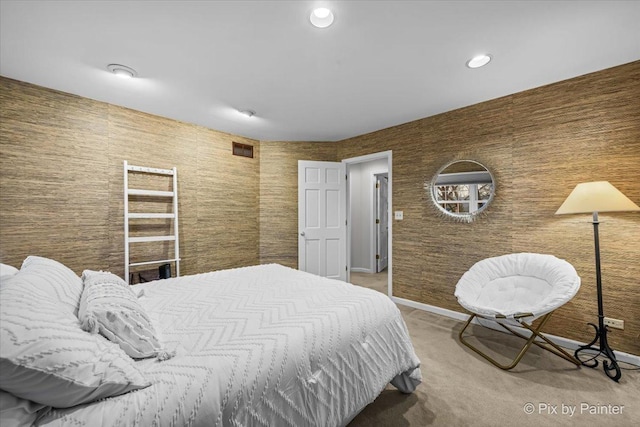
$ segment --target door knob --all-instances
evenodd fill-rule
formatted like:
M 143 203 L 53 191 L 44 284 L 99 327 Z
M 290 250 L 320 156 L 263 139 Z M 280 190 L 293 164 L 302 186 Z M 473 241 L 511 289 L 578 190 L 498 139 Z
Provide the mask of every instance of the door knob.
M 305 232 L 304 231 L 299 234 L 304 237 L 305 236 Z

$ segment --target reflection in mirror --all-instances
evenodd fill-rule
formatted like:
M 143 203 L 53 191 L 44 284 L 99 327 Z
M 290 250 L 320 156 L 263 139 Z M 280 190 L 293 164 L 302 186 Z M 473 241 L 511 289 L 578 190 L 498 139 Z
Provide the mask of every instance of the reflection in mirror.
M 493 198 L 494 194 L 495 184 L 493 177 L 489 170 L 480 163 L 470 160 L 453 161 L 441 168 L 431 181 L 430 190 L 432 200 L 439 210 L 448 216 L 461 221 L 471 222 L 486 208 Z

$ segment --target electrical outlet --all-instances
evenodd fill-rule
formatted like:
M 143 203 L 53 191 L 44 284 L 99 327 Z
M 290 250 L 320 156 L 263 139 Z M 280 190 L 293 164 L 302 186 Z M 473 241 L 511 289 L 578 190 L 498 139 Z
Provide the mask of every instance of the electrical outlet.
M 619 329 L 623 330 L 624 328 L 624 320 L 615 319 L 606 317 L 604 319 L 604 325 L 615 329 Z

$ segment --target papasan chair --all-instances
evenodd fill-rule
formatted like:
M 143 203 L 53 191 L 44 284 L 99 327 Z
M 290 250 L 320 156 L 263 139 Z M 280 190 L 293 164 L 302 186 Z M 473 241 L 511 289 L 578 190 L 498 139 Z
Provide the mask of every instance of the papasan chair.
M 515 253 L 485 259 L 476 263 L 461 277 L 456 286 L 455 295 L 460 305 L 472 313 L 459 334 L 459 338 L 462 343 L 496 366 L 504 370 L 512 369 L 517 365 L 530 347 L 534 344 L 580 366 L 580 362 L 567 352 L 540 333 L 553 312 L 573 298 L 580 286 L 580 278 L 571 264 L 552 255 L 529 253 Z M 462 336 L 475 317 L 494 321 L 511 333 L 525 340 L 525 344 L 510 364 L 501 364 L 466 341 Z M 516 331 L 513 326 L 524 328 L 528 331 Z M 539 318 L 539 322 L 534 328 L 533 321 Z

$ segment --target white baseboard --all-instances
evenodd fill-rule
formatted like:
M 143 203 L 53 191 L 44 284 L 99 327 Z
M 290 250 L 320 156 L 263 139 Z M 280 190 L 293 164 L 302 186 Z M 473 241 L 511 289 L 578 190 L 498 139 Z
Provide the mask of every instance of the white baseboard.
M 365 273 L 372 273 L 374 272 L 370 269 L 366 268 L 361 268 L 354 267 L 350 268 L 351 273 L 352 272 Z
M 469 315 L 464 313 L 438 307 L 402 298 L 392 296 L 391 299 L 396 303 L 458 320 L 465 321 L 469 318 Z M 574 340 L 544 333 L 544 335 L 556 344 L 562 347 L 574 350 L 585 344 Z M 617 361 L 640 366 L 640 356 L 614 350 Z M 496 322 L 488 321 L 479 322 L 477 317 L 472 323 L 479 324 L 501 332 L 506 332 Z M 524 328 L 518 328 L 516 329 L 524 335 L 528 336 L 532 333 Z

